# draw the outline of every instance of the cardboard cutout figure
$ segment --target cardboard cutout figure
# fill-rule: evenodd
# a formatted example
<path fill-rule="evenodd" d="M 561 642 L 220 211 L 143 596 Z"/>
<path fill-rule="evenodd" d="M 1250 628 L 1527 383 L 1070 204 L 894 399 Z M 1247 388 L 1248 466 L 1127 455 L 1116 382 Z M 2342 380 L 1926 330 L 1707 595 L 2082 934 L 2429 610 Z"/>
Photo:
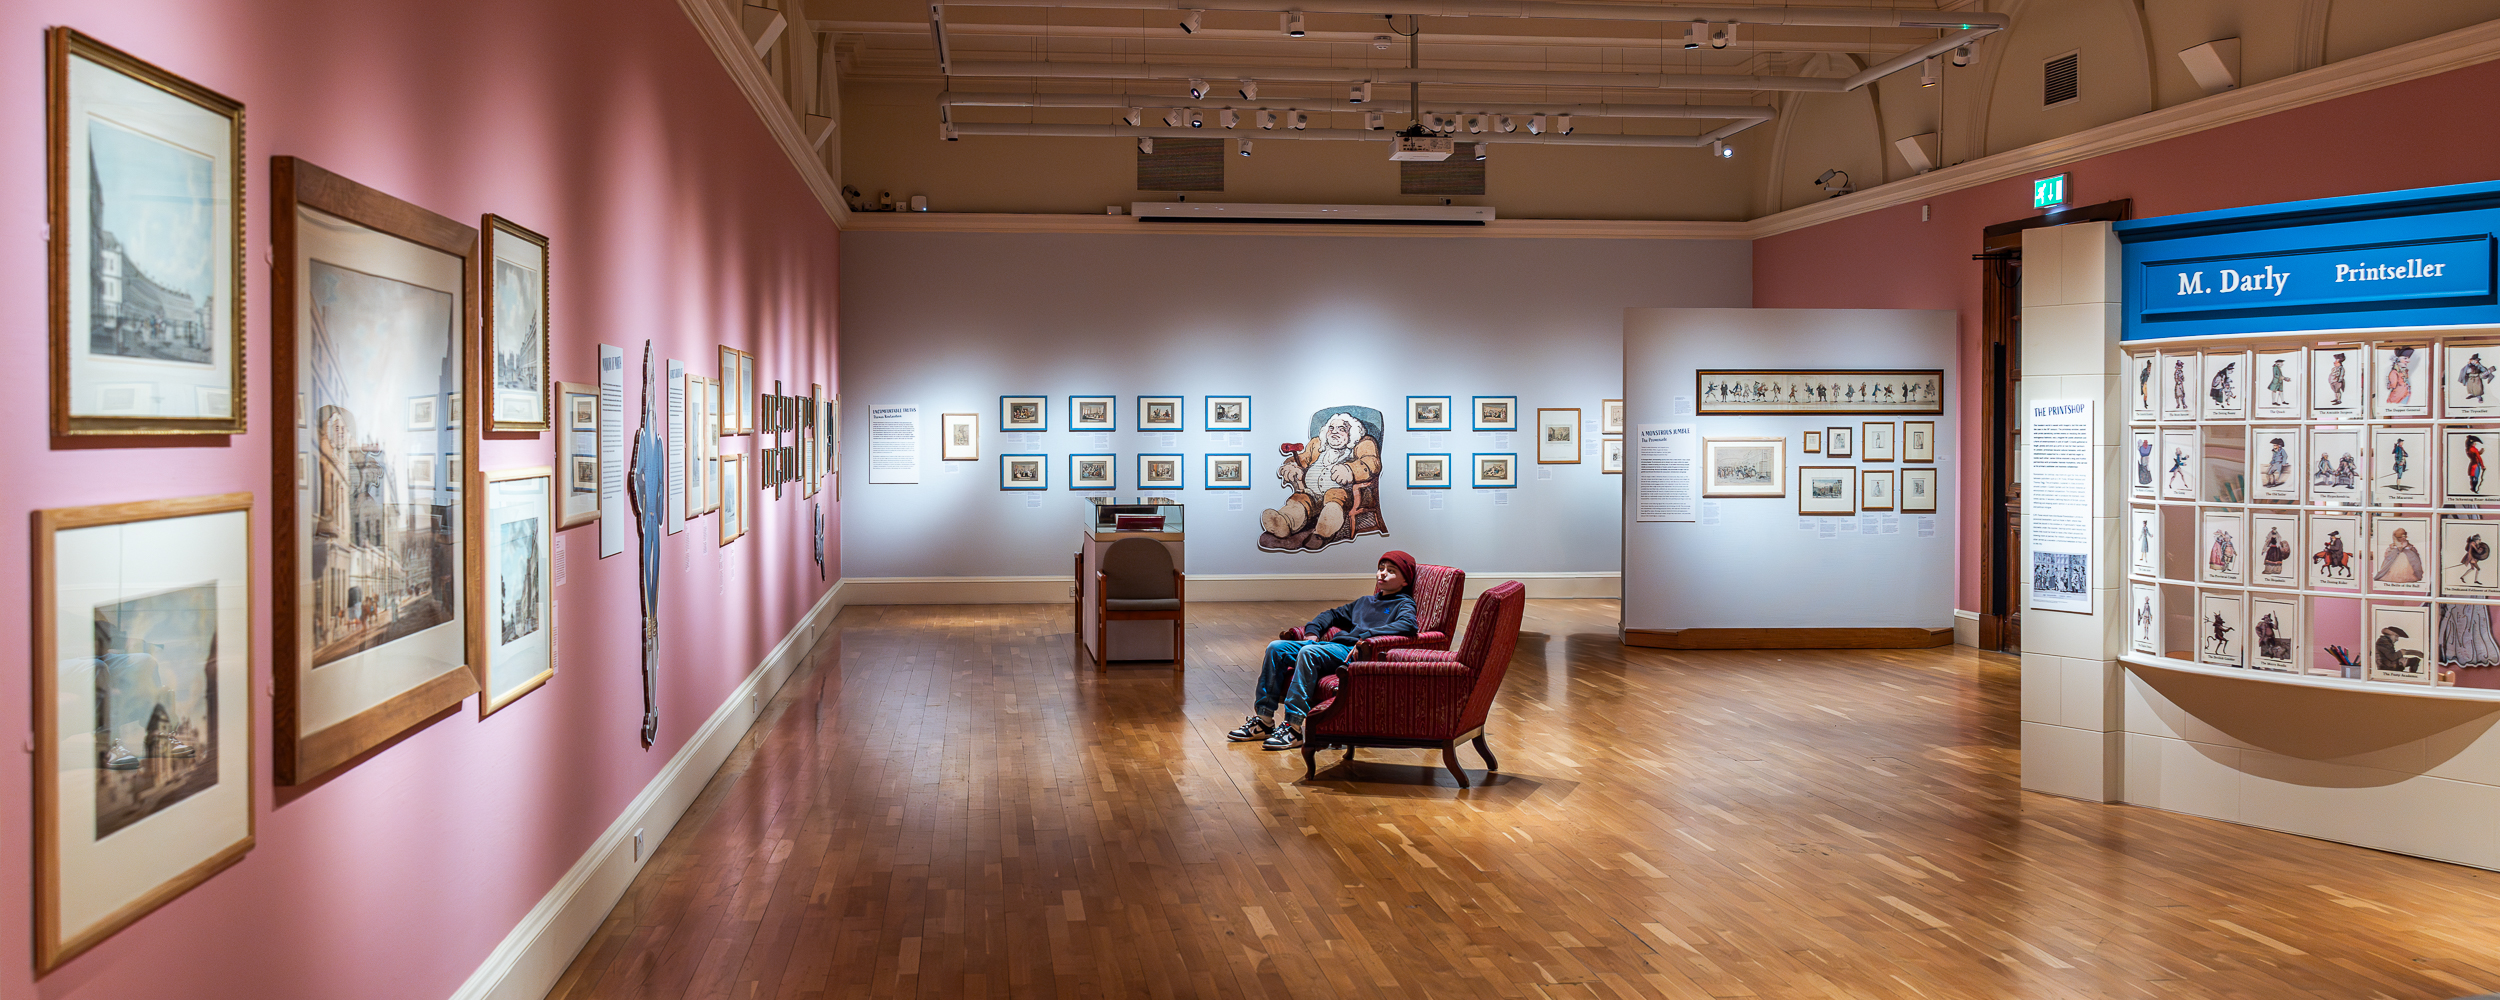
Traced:
<path fill-rule="evenodd" d="M 654 745 L 657 727 L 656 674 L 658 643 L 660 556 L 665 500 L 665 448 L 655 428 L 652 355 L 651 343 L 646 341 L 642 373 L 641 421 L 634 438 L 627 485 L 640 539 L 640 587 L 643 616 L 643 681 L 646 710 L 640 733 L 645 748 Z"/>
<path fill-rule="evenodd" d="M 1316 551 L 1363 534 L 1388 534 L 1379 510 L 1378 478 L 1381 465 L 1382 416 L 1376 408 L 1340 406 L 1316 411 L 1311 420 L 1311 437 L 1307 442 L 1282 444 L 1279 449 L 1284 458 L 1276 475 L 1287 496 L 1277 507 L 1262 512 L 1259 546 L 1264 551 Z"/>

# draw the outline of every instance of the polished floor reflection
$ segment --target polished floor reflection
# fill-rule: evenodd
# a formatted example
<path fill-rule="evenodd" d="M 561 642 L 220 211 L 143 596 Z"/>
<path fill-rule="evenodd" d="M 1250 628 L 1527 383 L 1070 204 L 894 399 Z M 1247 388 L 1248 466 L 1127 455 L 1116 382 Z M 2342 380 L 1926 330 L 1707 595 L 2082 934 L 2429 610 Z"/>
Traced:
<path fill-rule="evenodd" d="M 1155 665 L 1073 666 L 1066 606 L 850 608 L 683 820 L 551 995 L 558 998 L 1107 997 L 1585 998 L 2452 997 L 2500 988 L 2500 875 L 2139 808 L 2092 805 L 2018 790 L 2016 661 L 1971 650 L 1676 652 L 1619 647 L 1613 601 L 1536 601 L 1487 732 L 1506 770 L 1460 791 L 1432 751 L 1372 751 L 1303 783 L 1301 757 L 1223 741 L 1245 711 L 1263 642 L 1318 604 L 1193 604 L 1186 673 Z"/>

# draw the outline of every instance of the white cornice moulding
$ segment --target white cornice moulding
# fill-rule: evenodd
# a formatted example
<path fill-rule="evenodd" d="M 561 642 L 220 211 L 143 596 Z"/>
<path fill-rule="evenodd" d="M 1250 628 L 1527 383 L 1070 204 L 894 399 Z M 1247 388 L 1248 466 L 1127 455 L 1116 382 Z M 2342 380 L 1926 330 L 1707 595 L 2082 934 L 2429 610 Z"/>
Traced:
<path fill-rule="evenodd" d="M 683 8 L 734 83 L 748 99 L 769 133 L 784 151 L 801 178 L 838 228 L 846 227 L 850 214 L 840 194 L 840 185 L 819 159 L 816 145 L 806 138 L 806 130 L 783 100 L 735 17 L 713 0 L 679 0 Z"/>
<path fill-rule="evenodd" d="M 1709 239 L 1750 239 L 1751 225 L 1744 222 L 1601 220 L 1530 220 L 1498 219 L 1482 227 L 1191 222 L 1187 224 L 1150 224 L 1128 215 L 1078 215 L 878 212 L 852 214 L 844 228 L 851 232 L 1120 234 L 1294 236 L 1354 236 L 1432 238 Z"/>

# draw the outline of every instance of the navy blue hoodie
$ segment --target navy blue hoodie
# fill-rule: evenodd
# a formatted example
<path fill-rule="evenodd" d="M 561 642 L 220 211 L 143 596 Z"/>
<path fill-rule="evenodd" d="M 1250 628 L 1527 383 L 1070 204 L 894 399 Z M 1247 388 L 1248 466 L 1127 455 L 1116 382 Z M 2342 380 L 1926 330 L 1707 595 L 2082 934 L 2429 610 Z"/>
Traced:
<path fill-rule="evenodd" d="M 1347 604 L 1321 613 L 1305 626 L 1305 635 L 1317 639 L 1332 627 L 1343 630 L 1331 640 L 1351 645 L 1360 639 L 1384 636 L 1415 636 L 1418 630 L 1415 603 L 1409 593 L 1410 588 L 1389 596 L 1367 595 Z"/>

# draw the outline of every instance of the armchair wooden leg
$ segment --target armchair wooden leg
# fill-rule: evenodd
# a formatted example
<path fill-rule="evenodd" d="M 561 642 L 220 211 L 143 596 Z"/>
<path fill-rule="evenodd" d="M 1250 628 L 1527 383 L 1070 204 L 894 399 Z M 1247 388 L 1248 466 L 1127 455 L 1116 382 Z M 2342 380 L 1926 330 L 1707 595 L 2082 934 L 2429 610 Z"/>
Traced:
<path fill-rule="evenodd" d="M 1305 781 L 1314 778 L 1316 774 L 1316 746 L 1306 741 L 1301 749 L 1306 765 Z"/>
<path fill-rule="evenodd" d="M 1465 772 L 1460 765 L 1456 752 L 1456 742 L 1446 743 L 1443 749 L 1445 766 L 1453 774 L 1461 788 L 1470 788 L 1470 782 Z"/>
<path fill-rule="evenodd" d="M 1173 630 L 1172 647 L 1173 653 L 1172 660 L 1175 670 L 1179 669 L 1183 666 L 1185 633 L 1183 620 L 1176 618 L 1173 622 Z"/>
<path fill-rule="evenodd" d="M 1490 749 L 1485 737 L 1480 732 L 1473 740 L 1473 746 L 1486 763 L 1489 772 L 1500 770 L 1498 761 Z"/>

